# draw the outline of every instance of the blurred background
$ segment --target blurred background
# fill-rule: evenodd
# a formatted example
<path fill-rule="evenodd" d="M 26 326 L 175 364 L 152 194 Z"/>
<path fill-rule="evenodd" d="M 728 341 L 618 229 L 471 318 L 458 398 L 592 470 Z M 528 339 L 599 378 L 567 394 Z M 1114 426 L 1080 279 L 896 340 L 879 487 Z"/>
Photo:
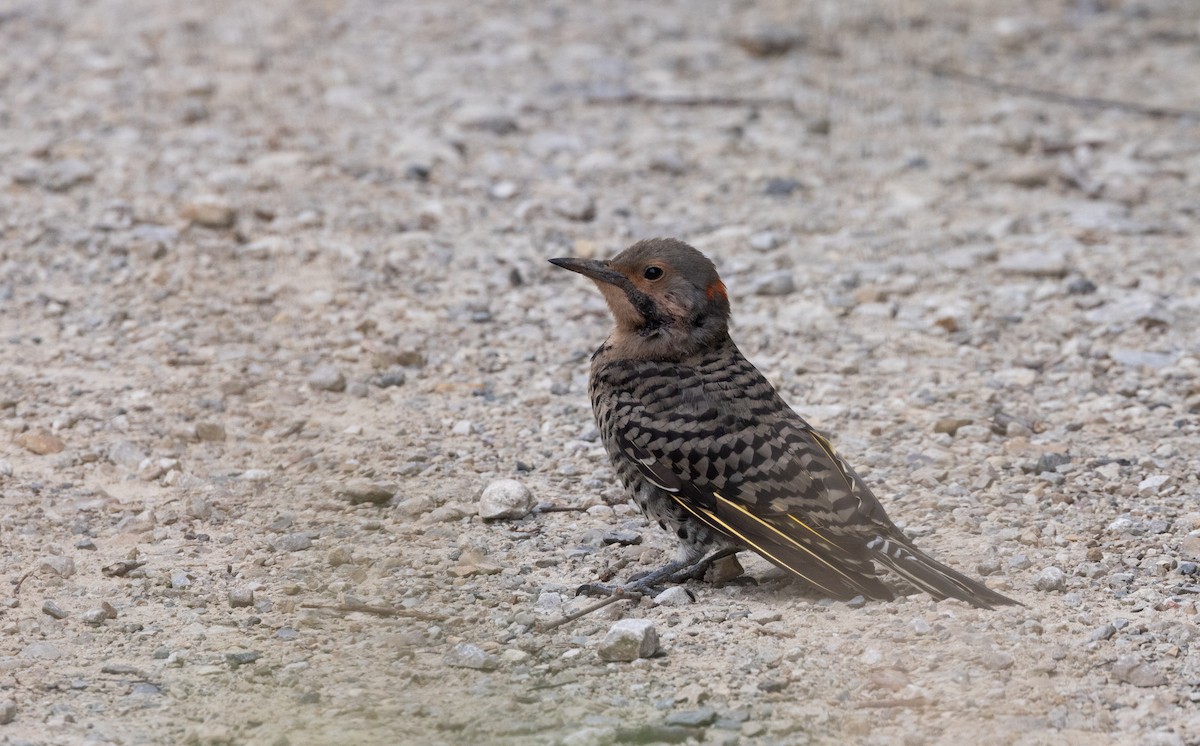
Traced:
<path fill-rule="evenodd" d="M 1200 4 L 1192 0 L 641 2 L 434 2 L 366 0 L 0 0 L 0 499 L 6 590 L 0 592 L 0 723 L 23 743 L 609 743 L 620 738 L 728 743 L 972 743 L 984 722 L 998 743 L 1184 743 L 1200 741 L 1194 588 L 1200 546 L 1196 453 L 1200 332 Z M 670 543 L 627 506 L 597 439 L 586 395 L 587 359 L 610 325 L 598 292 L 544 260 L 561 255 L 605 256 L 647 236 L 678 236 L 713 256 L 731 292 L 738 345 L 879 489 L 891 515 L 938 557 L 1028 604 L 989 616 L 914 600 L 832 611 L 793 588 L 708 589 L 684 609 L 633 607 L 658 623 L 666 656 L 624 665 L 599 662 L 593 649 L 612 620 L 602 616 L 544 633 L 534 623 L 575 609 L 574 587 L 614 568 L 653 566 Z M 485 484 L 511 476 L 532 491 L 522 516 L 485 523 L 476 501 Z"/>

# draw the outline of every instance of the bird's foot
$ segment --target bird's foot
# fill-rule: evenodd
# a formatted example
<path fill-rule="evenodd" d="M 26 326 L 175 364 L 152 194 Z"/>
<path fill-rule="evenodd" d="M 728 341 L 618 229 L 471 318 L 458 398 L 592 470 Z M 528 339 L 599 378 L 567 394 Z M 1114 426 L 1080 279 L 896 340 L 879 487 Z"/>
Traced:
<path fill-rule="evenodd" d="M 713 563 L 723 558 L 736 554 L 735 549 L 722 549 L 695 562 L 681 561 L 672 562 L 656 570 L 635 575 L 625 584 L 612 586 L 599 583 L 584 584 L 577 589 L 577 595 L 605 596 L 622 595 L 638 596 L 643 595 L 657 595 L 662 589 L 662 585 L 677 585 L 693 579 L 703 579 Z"/>

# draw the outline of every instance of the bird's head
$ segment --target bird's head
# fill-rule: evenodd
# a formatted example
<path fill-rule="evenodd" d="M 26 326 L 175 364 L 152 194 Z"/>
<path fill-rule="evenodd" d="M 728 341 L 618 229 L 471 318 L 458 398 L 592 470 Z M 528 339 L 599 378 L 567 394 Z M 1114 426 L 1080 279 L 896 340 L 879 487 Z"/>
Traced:
<path fill-rule="evenodd" d="M 608 261 L 571 258 L 550 259 L 555 265 L 584 275 L 595 281 L 607 301 L 616 323 L 616 340 L 632 354 L 667 358 L 686 355 L 722 341 L 727 334 L 730 309 L 725 287 L 711 261 L 696 249 L 678 240 L 658 238 L 638 242 Z"/>

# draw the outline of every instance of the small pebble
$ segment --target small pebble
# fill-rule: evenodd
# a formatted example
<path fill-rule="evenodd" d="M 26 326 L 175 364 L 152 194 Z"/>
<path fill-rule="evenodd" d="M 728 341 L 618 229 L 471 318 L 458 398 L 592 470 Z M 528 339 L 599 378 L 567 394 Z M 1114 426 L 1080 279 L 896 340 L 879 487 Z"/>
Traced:
<path fill-rule="evenodd" d="M 16 439 L 17 444 L 36 455 L 49 455 L 62 452 L 66 446 L 62 439 L 45 430 L 33 430 L 19 435 Z"/>
<path fill-rule="evenodd" d="M 258 651 L 242 651 L 242 652 L 225 653 L 225 659 L 231 668 L 235 668 L 255 662 L 263 655 Z"/>
<path fill-rule="evenodd" d="M 1047 592 L 1064 592 L 1066 588 L 1066 577 L 1064 572 L 1060 569 L 1056 567 L 1049 567 L 1041 571 L 1035 579 L 1034 584 L 1036 589 Z"/>
<path fill-rule="evenodd" d="M 529 514 L 536 505 L 536 501 L 528 488 L 518 480 L 510 479 L 500 479 L 492 482 L 485 488 L 478 502 L 478 514 L 484 520 L 494 520 L 520 518 Z"/>
<path fill-rule="evenodd" d="M 65 619 L 69 614 L 51 600 L 45 600 L 42 606 L 42 612 L 56 619 Z"/>
<path fill-rule="evenodd" d="M 997 268 L 1004 274 L 1038 277 L 1059 278 L 1064 277 L 1068 271 L 1066 256 L 1060 251 L 1056 250 L 1038 249 L 1039 250 L 1022 251 L 1002 256 L 997 264 Z"/>
<path fill-rule="evenodd" d="M 237 221 L 237 212 L 226 199 L 215 195 L 203 195 L 184 205 L 181 211 L 182 217 L 195 225 L 216 230 L 231 228 Z"/>
<path fill-rule="evenodd" d="M 653 600 L 656 605 L 661 606 L 680 606 L 692 604 L 695 600 L 692 594 L 685 588 L 681 586 L 673 586 L 656 595 Z"/>
<path fill-rule="evenodd" d="M 403 385 L 407 379 L 407 375 L 405 371 L 399 368 L 392 368 L 378 376 L 375 380 L 376 385 L 382 388 L 389 388 Z"/>
<path fill-rule="evenodd" d="M 1138 483 L 1138 493 L 1141 495 L 1151 495 L 1158 494 L 1163 486 L 1172 479 L 1170 475 L 1161 474 L 1147 477 Z"/>
<path fill-rule="evenodd" d="M 335 547 L 328 552 L 327 561 L 331 567 L 335 567 L 352 564 L 353 560 L 350 550 L 344 547 Z"/>
<path fill-rule="evenodd" d="M 705 706 L 694 710 L 674 712 L 667 716 L 664 721 L 666 725 L 694 728 L 704 727 L 712 724 L 718 718 L 715 708 Z"/>
<path fill-rule="evenodd" d="M 274 538 L 271 543 L 275 551 L 283 553 L 301 551 L 306 550 L 312 547 L 312 540 L 307 534 L 299 533 L 294 533 L 281 536 Z"/>
<path fill-rule="evenodd" d="M 80 184 L 92 181 L 94 177 L 94 169 L 81 159 L 68 158 L 52 162 L 43 172 L 41 180 L 42 184 L 48 191 L 57 192 L 65 192 Z"/>
<path fill-rule="evenodd" d="M 793 274 L 786 270 L 781 270 L 758 277 L 750 284 L 755 295 L 770 296 L 783 296 L 792 294 L 796 288 Z"/>
<path fill-rule="evenodd" d="M 1096 642 L 1108 640 L 1112 638 L 1116 634 L 1116 630 L 1114 626 L 1110 624 L 1106 624 L 1090 632 L 1087 642 Z"/>
<path fill-rule="evenodd" d="M 347 480 L 337 492 L 348 499 L 351 504 L 367 503 L 380 505 L 388 502 L 395 494 L 397 490 L 396 485 L 358 478 Z"/>
<path fill-rule="evenodd" d="M 456 645 L 446 654 L 445 659 L 446 664 L 453 667 L 487 671 L 494 670 L 498 665 L 495 657 L 476 645 L 464 642 L 460 642 Z"/>
<path fill-rule="evenodd" d="M 601 659 L 607 661 L 631 661 L 641 658 L 649 658 L 659 651 L 659 641 L 656 629 L 651 621 L 643 619 L 622 619 L 612 626 L 599 646 L 598 652 Z"/>
<path fill-rule="evenodd" d="M 15 702 L 10 699 L 4 699 L 0 701 L 0 725 L 6 725 L 10 723 L 15 719 L 17 712 L 17 707 Z"/>
<path fill-rule="evenodd" d="M 806 38 L 802 31 L 774 26 L 769 26 L 739 34 L 734 39 L 738 46 L 752 56 L 762 58 L 780 56 L 795 48 L 804 44 Z"/>
<path fill-rule="evenodd" d="M 254 593 L 251 588 L 240 588 L 230 589 L 227 594 L 229 605 L 233 608 L 251 607 L 254 602 Z"/>
<path fill-rule="evenodd" d="M 770 251 L 779 246 L 780 242 L 779 238 L 776 233 L 769 231 L 764 231 L 753 234 L 750 238 L 749 243 L 751 248 L 757 251 L 764 252 Z"/>
<path fill-rule="evenodd" d="M 52 659 L 56 659 L 62 657 L 62 652 L 50 642 L 42 641 L 38 641 L 29 644 L 22 649 L 19 655 L 23 658 Z"/>
<path fill-rule="evenodd" d="M 210 422 L 200 422 L 195 425 L 195 430 L 197 438 L 201 441 L 208 442 L 220 442 L 226 440 L 226 432 L 224 426 L 218 423 Z"/>
<path fill-rule="evenodd" d="M 41 560 L 39 564 L 39 568 L 42 573 L 48 573 L 57 575 L 63 578 L 68 578 L 74 575 L 76 571 L 76 567 L 73 558 L 56 555 L 52 555 Z"/>
<path fill-rule="evenodd" d="M 1112 666 L 1112 673 L 1119 681 L 1143 688 L 1161 686 L 1167 684 L 1167 679 L 1164 673 L 1150 663 L 1145 661 L 1137 654 L 1122 655 Z"/>
<path fill-rule="evenodd" d="M 754 623 L 761 624 L 766 624 L 782 620 L 782 613 L 775 610 L 759 610 L 749 614 L 748 620 Z"/>
<path fill-rule="evenodd" d="M 346 379 L 339 369 L 331 365 L 320 365 L 309 375 L 307 381 L 309 386 L 315 390 L 338 392 L 344 391 L 346 387 Z"/>

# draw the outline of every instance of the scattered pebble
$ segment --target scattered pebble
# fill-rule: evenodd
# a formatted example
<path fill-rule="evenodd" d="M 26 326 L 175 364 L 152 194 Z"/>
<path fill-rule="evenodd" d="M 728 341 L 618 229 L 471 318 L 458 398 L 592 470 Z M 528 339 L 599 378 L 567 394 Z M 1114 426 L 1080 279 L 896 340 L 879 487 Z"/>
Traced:
<path fill-rule="evenodd" d="M 456 123 L 465 128 L 485 131 L 497 135 L 506 135 L 518 131 L 518 123 L 516 117 L 508 110 L 485 104 L 468 104 L 456 111 L 453 118 Z"/>
<path fill-rule="evenodd" d="M 624 619 L 617 622 L 612 626 L 599 646 L 598 652 L 601 659 L 607 661 L 631 661 L 641 658 L 649 658 L 659 651 L 659 638 L 654 625 L 651 621 L 643 619 Z"/>
<path fill-rule="evenodd" d="M 803 45 L 806 39 L 805 35 L 801 31 L 775 27 L 765 27 L 738 34 L 735 38 L 735 43 L 753 57 L 771 57 L 783 55 L 795 48 Z"/>
<path fill-rule="evenodd" d="M 94 170 L 90 165 L 79 159 L 69 158 L 56 161 L 47 166 L 42 175 L 42 184 L 48 191 L 57 192 L 65 192 L 81 184 L 92 181 L 94 177 Z"/>
<path fill-rule="evenodd" d="M 640 545 L 643 540 L 642 534 L 628 529 L 619 529 L 605 532 L 601 540 L 604 545 L 614 545 L 629 546 Z"/>
<path fill-rule="evenodd" d="M 492 482 L 485 488 L 478 502 L 479 516 L 485 520 L 493 520 L 521 518 L 529 514 L 536 505 L 536 501 L 528 488 L 518 480 L 510 479 L 501 479 Z"/>
<path fill-rule="evenodd" d="M 200 422 L 195 425 L 195 430 L 197 438 L 201 441 L 208 442 L 223 442 L 226 438 L 226 432 L 224 426 L 218 423 L 210 422 Z"/>
<path fill-rule="evenodd" d="M 1037 277 L 1059 278 L 1065 277 L 1069 270 L 1065 254 L 1061 251 L 1050 249 L 1040 249 L 1036 250 L 1020 251 L 1009 254 L 1002 255 L 997 265 L 998 269 L 1004 274 Z"/>
<path fill-rule="evenodd" d="M 1145 661 L 1138 654 L 1128 654 L 1120 657 L 1112 666 L 1112 673 L 1117 680 L 1138 687 L 1155 687 L 1167 684 L 1167 678 L 1163 672 L 1150 663 Z"/>
<path fill-rule="evenodd" d="M 42 606 L 42 612 L 56 619 L 65 619 L 69 614 L 51 600 L 45 600 Z"/>
<path fill-rule="evenodd" d="M 272 546 L 276 552 L 287 553 L 306 550 L 312 547 L 312 540 L 307 534 L 301 533 L 294 533 L 276 537 L 271 542 Z"/>
<path fill-rule="evenodd" d="M 76 568 L 74 560 L 70 557 L 58 555 L 53 555 L 41 559 L 39 563 L 39 568 L 42 573 L 50 573 L 63 578 L 69 578 L 75 574 Z"/>
<path fill-rule="evenodd" d="M 179 213 L 183 218 L 193 224 L 201 227 L 218 230 L 231 228 L 237 222 L 237 212 L 227 200 L 217 195 L 202 195 L 184 205 Z"/>
<path fill-rule="evenodd" d="M 343 392 L 346 387 L 346 380 L 340 370 L 331 365 L 320 365 L 309 375 L 307 381 L 310 387 L 317 390 L 336 392 Z"/>
<path fill-rule="evenodd" d="M 231 589 L 227 593 L 228 604 L 233 608 L 251 607 L 254 603 L 254 592 L 251 588 L 242 587 Z"/>
<path fill-rule="evenodd" d="M 594 219 L 596 215 L 596 202 L 591 196 L 584 193 L 573 193 L 559 198 L 553 203 L 553 211 L 561 216 L 574 221 L 588 222 Z"/>
<path fill-rule="evenodd" d="M 49 642 L 45 641 L 36 641 L 25 646 L 20 652 L 20 657 L 26 658 L 45 659 L 57 659 L 61 657 L 62 653 L 56 646 Z"/>
<path fill-rule="evenodd" d="M 1138 483 L 1138 493 L 1142 495 L 1148 495 L 1158 494 L 1163 486 L 1171 480 L 1171 475 L 1160 474 L 1147 477 Z"/>
<path fill-rule="evenodd" d="M 33 430 L 19 435 L 16 440 L 17 444 L 36 455 L 49 455 L 62 452 L 65 448 L 65 441 L 45 430 Z"/>
<path fill-rule="evenodd" d="M 780 239 L 778 235 L 771 231 L 761 231 L 750 236 L 749 245 L 754 251 L 767 252 L 777 248 L 780 244 Z"/>
<path fill-rule="evenodd" d="M 10 723 L 15 719 L 17 712 L 17 707 L 15 702 L 10 699 L 4 699 L 0 701 L 0 725 L 6 725 Z"/>
<path fill-rule="evenodd" d="M 751 284 L 752 291 L 757 295 L 768 296 L 784 296 L 792 294 L 796 288 L 793 275 L 790 271 L 783 270 L 772 272 L 754 279 Z"/>
<path fill-rule="evenodd" d="M 661 606 L 682 606 L 691 604 L 695 602 L 694 596 L 685 588 L 681 586 L 673 586 L 656 595 L 653 600 L 656 605 Z"/>
<path fill-rule="evenodd" d="M 1041 571 L 1034 580 L 1034 585 L 1036 589 L 1047 592 L 1065 592 L 1066 588 L 1066 577 L 1064 572 L 1060 569 L 1056 567 L 1048 567 Z"/>
<path fill-rule="evenodd" d="M 488 671 L 496 669 L 498 665 L 497 658 L 476 645 L 464 642 L 460 642 L 451 649 L 445 657 L 445 663 L 452 667 Z"/>
<path fill-rule="evenodd" d="M 240 651 L 225 654 L 225 660 L 230 667 L 235 669 L 255 662 L 262 657 L 262 653 L 258 651 Z"/>
<path fill-rule="evenodd" d="M 103 602 L 101 606 L 87 609 L 81 616 L 82 621 L 88 625 L 97 626 L 101 625 L 104 621 L 117 618 L 118 614 L 117 609 L 108 602 Z"/>
<path fill-rule="evenodd" d="M 935 424 L 933 430 L 936 433 L 945 433 L 953 436 L 960 428 L 971 424 L 973 420 L 961 418 L 941 418 Z"/>
<path fill-rule="evenodd" d="M 674 712 L 668 715 L 664 721 L 667 726 L 678 726 L 690 728 L 698 728 L 710 725 L 716 721 L 717 713 L 714 708 L 706 706 L 698 709 Z"/>
<path fill-rule="evenodd" d="M 367 503 L 380 505 L 386 503 L 396 494 L 397 488 L 394 484 L 380 482 L 359 478 L 346 481 L 337 492 L 347 498 L 351 504 Z"/>

